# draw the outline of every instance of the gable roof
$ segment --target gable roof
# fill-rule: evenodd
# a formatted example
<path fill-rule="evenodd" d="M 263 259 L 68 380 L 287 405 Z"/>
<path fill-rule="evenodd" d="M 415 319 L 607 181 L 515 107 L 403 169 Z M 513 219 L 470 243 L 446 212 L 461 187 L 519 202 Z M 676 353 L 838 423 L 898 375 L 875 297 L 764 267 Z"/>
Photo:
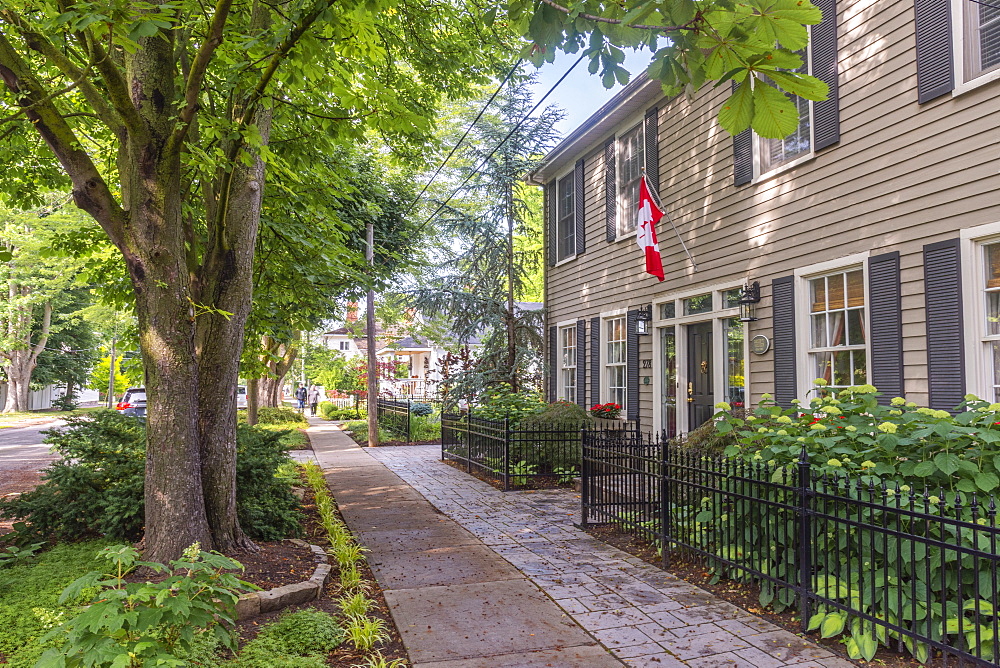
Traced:
<path fill-rule="evenodd" d="M 571 132 L 551 151 L 545 156 L 540 167 L 529 173 L 525 180 L 528 184 L 541 186 L 562 172 L 578 158 L 593 151 L 624 122 L 664 96 L 661 83 L 657 80 L 651 80 L 646 73 L 642 72 L 617 94 L 579 126 Z"/>

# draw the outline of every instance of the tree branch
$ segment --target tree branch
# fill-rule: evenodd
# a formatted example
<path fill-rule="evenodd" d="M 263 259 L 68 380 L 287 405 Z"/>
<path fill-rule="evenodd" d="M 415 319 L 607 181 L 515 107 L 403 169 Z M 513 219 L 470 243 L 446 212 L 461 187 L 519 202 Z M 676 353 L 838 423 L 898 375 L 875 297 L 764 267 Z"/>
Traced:
<path fill-rule="evenodd" d="M 92 215 L 119 248 L 124 248 L 125 213 L 90 157 L 81 147 L 81 143 L 52 100 L 45 101 L 46 91 L 1 31 L 0 34 L 0 77 L 15 96 L 20 107 L 26 108 L 25 114 L 59 161 L 72 181 L 74 200 L 79 207 Z"/>
<path fill-rule="evenodd" d="M 692 25 L 701 19 L 700 13 L 696 14 L 696 17 L 685 23 L 678 26 L 659 26 L 639 24 L 628 24 L 619 19 L 611 19 L 590 14 L 580 13 L 578 16 L 592 21 L 616 25 L 624 25 L 630 28 L 663 32 L 674 32 L 684 30 L 692 30 L 696 29 Z M 551 0 L 541 0 L 541 2 L 565 14 L 571 14 L 571 10 Z"/>
<path fill-rule="evenodd" d="M 36 344 L 30 351 L 29 366 L 32 366 L 37 363 L 37 359 L 40 354 L 45 348 L 51 326 L 52 306 L 52 301 L 46 301 L 43 308 L 43 314 L 39 338 Z"/>
<path fill-rule="evenodd" d="M 81 91 L 98 116 L 117 135 L 123 128 L 123 119 L 106 100 L 89 76 L 87 70 L 76 65 L 47 39 L 39 33 L 31 29 L 30 25 L 22 18 L 9 10 L 4 10 L 3 17 L 20 32 L 28 47 L 40 54 L 71 80 Z"/>
<path fill-rule="evenodd" d="M 219 0 L 215 8 L 215 13 L 207 36 L 191 65 L 185 86 L 184 97 L 184 105 L 179 111 L 178 122 L 169 140 L 168 146 L 176 149 L 185 136 L 199 107 L 198 100 L 207 71 L 215 52 L 223 40 L 225 26 L 233 0 Z"/>

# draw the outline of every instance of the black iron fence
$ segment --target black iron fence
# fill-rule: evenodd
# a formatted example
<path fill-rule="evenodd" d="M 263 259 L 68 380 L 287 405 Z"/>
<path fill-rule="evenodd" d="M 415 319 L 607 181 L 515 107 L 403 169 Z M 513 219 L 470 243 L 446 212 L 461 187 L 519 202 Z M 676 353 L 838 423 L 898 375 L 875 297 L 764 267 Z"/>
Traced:
<path fill-rule="evenodd" d="M 559 483 L 570 483 L 581 474 L 581 431 L 584 425 L 580 422 L 554 423 L 526 426 L 513 424 L 507 419 L 494 420 L 467 414 L 442 413 L 442 459 L 457 462 L 465 466 L 468 472 L 476 472 L 501 482 L 504 490 L 522 486 L 535 479 L 550 478 Z M 622 423 L 622 428 L 609 433 L 624 434 L 628 423 Z"/>
<path fill-rule="evenodd" d="M 805 459 L 784 469 L 753 461 L 733 461 L 684 450 L 665 440 L 585 432 L 582 445 L 582 522 L 613 523 L 661 548 L 663 560 L 682 558 L 707 562 L 718 576 L 759 584 L 761 604 L 799 612 L 805 630 L 819 630 L 826 637 L 845 635 L 847 651 L 857 658 L 870 658 L 880 645 L 908 651 L 923 662 L 936 653 L 971 665 L 998 666 L 995 646 L 1000 628 L 997 505 L 991 497 L 910 489 L 907 485 L 886 487 L 870 477 L 861 479 L 818 477 Z"/>
<path fill-rule="evenodd" d="M 402 401 L 378 398 L 376 402 L 378 426 L 394 433 L 409 442 L 411 441 L 411 403 L 408 399 Z"/>

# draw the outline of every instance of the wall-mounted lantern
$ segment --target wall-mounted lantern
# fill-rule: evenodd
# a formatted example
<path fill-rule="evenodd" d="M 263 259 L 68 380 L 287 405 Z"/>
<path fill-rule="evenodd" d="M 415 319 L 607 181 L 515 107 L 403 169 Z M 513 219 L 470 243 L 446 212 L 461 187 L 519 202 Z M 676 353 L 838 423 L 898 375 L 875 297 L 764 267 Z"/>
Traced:
<path fill-rule="evenodd" d="M 758 280 L 751 283 L 744 284 L 740 294 L 739 303 L 740 314 L 739 319 L 743 322 L 750 322 L 758 320 L 755 313 L 756 308 L 756 304 L 760 302 L 760 286 Z"/>
<path fill-rule="evenodd" d="M 636 319 L 636 331 L 637 335 L 650 335 L 650 324 L 652 320 L 652 307 L 651 305 L 647 307 L 638 309 Z"/>

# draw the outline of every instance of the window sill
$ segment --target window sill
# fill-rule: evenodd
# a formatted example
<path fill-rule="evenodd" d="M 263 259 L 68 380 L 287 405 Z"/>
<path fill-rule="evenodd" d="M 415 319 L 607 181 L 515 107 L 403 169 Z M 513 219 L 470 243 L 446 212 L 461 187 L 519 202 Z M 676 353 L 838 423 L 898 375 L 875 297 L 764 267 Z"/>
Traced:
<path fill-rule="evenodd" d="M 786 163 L 782 164 L 775 168 L 765 173 L 758 175 L 752 180 L 750 185 L 754 185 L 768 180 L 793 169 L 814 159 L 816 155 L 813 151 L 807 154 Z"/>
<path fill-rule="evenodd" d="M 637 231 L 633 229 L 633 230 L 623 233 L 618 234 L 615 239 L 613 243 L 616 243 L 627 240 L 635 240 L 637 235 Z"/>
<path fill-rule="evenodd" d="M 568 263 L 576 259 L 577 255 L 575 254 L 557 261 L 553 266 L 553 268 L 559 267 Z"/>
<path fill-rule="evenodd" d="M 964 83 L 956 85 L 952 92 L 951 97 L 955 98 L 976 89 L 1000 79 L 1000 69 L 995 69 Z"/>

